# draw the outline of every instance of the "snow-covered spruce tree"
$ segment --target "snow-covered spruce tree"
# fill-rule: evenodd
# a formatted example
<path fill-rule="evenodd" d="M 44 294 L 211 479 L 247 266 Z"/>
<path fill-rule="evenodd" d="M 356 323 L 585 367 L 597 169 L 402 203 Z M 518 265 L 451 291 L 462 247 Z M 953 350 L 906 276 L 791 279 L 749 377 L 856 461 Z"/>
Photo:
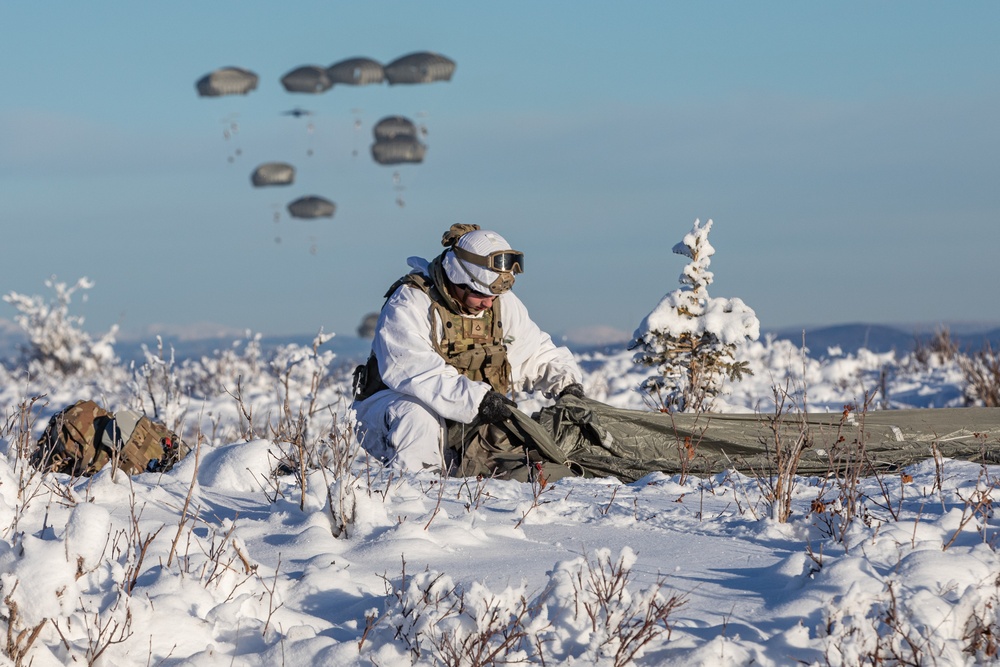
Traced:
<path fill-rule="evenodd" d="M 687 257 L 691 260 L 678 278 L 682 287 L 665 295 L 653 311 L 646 316 L 634 333 L 630 348 L 637 350 L 633 362 L 657 367 L 660 374 L 647 378 L 641 385 L 662 411 L 679 411 L 694 412 L 708 409 L 712 399 L 721 391 L 724 379 L 736 380 L 751 372 L 746 363 L 735 359 L 736 348 L 744 342 L 759 338 L 759 322 L 753 310 L 738 298 L 727 299 L 710 297 L 707 290 L 714 278 L 708 267 L 715 251 L 708 241 L 708 234 L 713 223 L 710 219 L 703 225 L 696 219 L 692 231 L 673 247 L 673 252 Z"/>
<path fill-rule="evenodd" d="M 19 312 L 14 319 L 28 337 L 29 345 L 23 350 L 19 365 L 23 364 L 32 376 L 85 376 L 94 374 L 107 365 L 114 365 L 118 362 L 114 350 L 115 337 L 117 330 L 116 324 L 96 341 L 81 328 L 84 321 L 82 317 L 69 315 L 69 305 L 75 292 L 80 289 L 91 289 L 94 283 L 83 277 L 70 287 L 52 277 L 44 284 L 55 292 L 55 300 L 48 302 L 40 296 L 28 296 L 13 292 L 4 295 L 3 300 L 13 305 Z"/>

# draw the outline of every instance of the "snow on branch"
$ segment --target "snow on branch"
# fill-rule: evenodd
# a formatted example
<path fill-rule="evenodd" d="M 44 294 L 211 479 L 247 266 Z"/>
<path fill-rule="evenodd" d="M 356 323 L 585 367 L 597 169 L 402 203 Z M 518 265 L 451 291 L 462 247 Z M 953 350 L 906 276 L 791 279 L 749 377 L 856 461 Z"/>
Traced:
<path fill-rule="evenodd" d="M 108 363 L 117 363 L 114 347 L 117 325 L 112 326 L 109 331 L 96 340 L 82 329 L 85 318 L 68 314 L 73 295 L 79 290 L 89 290 L 95 284 L 84 276 L 71 286 L 52 277 L 44 284 L 55 292 L 55 298 L 50 302 L 39 296 L 29 296 L 13 292 L 4 295 L 3 300 L 14 306 L 19 312 L 14 319 L 28 337 L 29 345 L 23 352 L 24 360 L 32 369 L 32 373 L 55 373 L 63 376 L 94 373 Z"/>
<path fill-rule="evenodd" d="M 713 223 L 710 219 L 703 225 L 696 219 L 692 231 L 672 248 L 674 253 L 690 258 L 679 277 L 681 287 L 665 295 L 657 306 L 643 320 L 635 331 L 630 348 L 637 350 L 634 359 L 635 363 L 658 367 L 659 374 L 646 379 L 642 385 L 661 410 L 699 411 L 708 407 L 711 399 L 720 392 L 725 378 L 737 379 L 750 372 L 745 362 L 736 362 L 735 353 L 740 344 L 759 339 L 759 322 L 753 310 L 738 298 L 714 298 L 708 295 L 708 288 L 715 276 L 708 269 L 715 250 L 707 239 Z"/>

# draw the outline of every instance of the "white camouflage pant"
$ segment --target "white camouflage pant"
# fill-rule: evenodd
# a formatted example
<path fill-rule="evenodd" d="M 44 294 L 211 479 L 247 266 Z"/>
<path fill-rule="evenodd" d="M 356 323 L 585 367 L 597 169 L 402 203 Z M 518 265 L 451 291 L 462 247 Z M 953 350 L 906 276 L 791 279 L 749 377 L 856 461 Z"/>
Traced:
<path fill-rule="evenodd" d="M 385 388 L 364 401 L 352 404 L 357 416 L 356 434 L 363 448 L 379 460 L 401 470 L 415 471 L 430 470 L 439 473 L 445 460 L 443 448 L 445 429 L 444 420 L 418 399 Z"/>

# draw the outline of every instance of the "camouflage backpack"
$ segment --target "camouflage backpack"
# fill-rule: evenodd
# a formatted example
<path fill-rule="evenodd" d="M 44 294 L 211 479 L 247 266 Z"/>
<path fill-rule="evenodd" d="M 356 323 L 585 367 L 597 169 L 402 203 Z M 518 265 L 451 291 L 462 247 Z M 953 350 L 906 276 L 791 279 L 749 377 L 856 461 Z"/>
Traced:
<path fill-rule="evenodd" d="M 181 438 L 165 426 L 131 410 L 122 410 L 116 415 L 102 408 L 93 401 L 82 400 L 53 415 L 37 443 L 30 462 L 38 469 L 80 476 L 89 476 L 100 470 L 110 461 L 115 461 L 118 467 L 129 475 L 144 472 L 165 472 L 188 453 L 188 448 Z"/>

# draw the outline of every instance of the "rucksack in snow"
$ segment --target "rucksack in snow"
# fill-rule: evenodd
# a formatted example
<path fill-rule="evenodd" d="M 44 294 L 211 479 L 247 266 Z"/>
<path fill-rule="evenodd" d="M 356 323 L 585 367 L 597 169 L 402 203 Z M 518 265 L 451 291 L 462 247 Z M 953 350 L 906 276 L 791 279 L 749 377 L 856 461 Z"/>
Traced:
<path fill-rule="evenodd" d="M 131 410 L 122 410 L 115 414 L 103 408 L 93 401 L 81 400 L 53 415 L 37 443 L 31 458 L 32 465 L 41 470 L 86 476 L 92 475 L 111 462 L 129 475 L 146 472 L 165 472 L 188 453 L 189 449 L 179 436 L 164 425 Z"/>

